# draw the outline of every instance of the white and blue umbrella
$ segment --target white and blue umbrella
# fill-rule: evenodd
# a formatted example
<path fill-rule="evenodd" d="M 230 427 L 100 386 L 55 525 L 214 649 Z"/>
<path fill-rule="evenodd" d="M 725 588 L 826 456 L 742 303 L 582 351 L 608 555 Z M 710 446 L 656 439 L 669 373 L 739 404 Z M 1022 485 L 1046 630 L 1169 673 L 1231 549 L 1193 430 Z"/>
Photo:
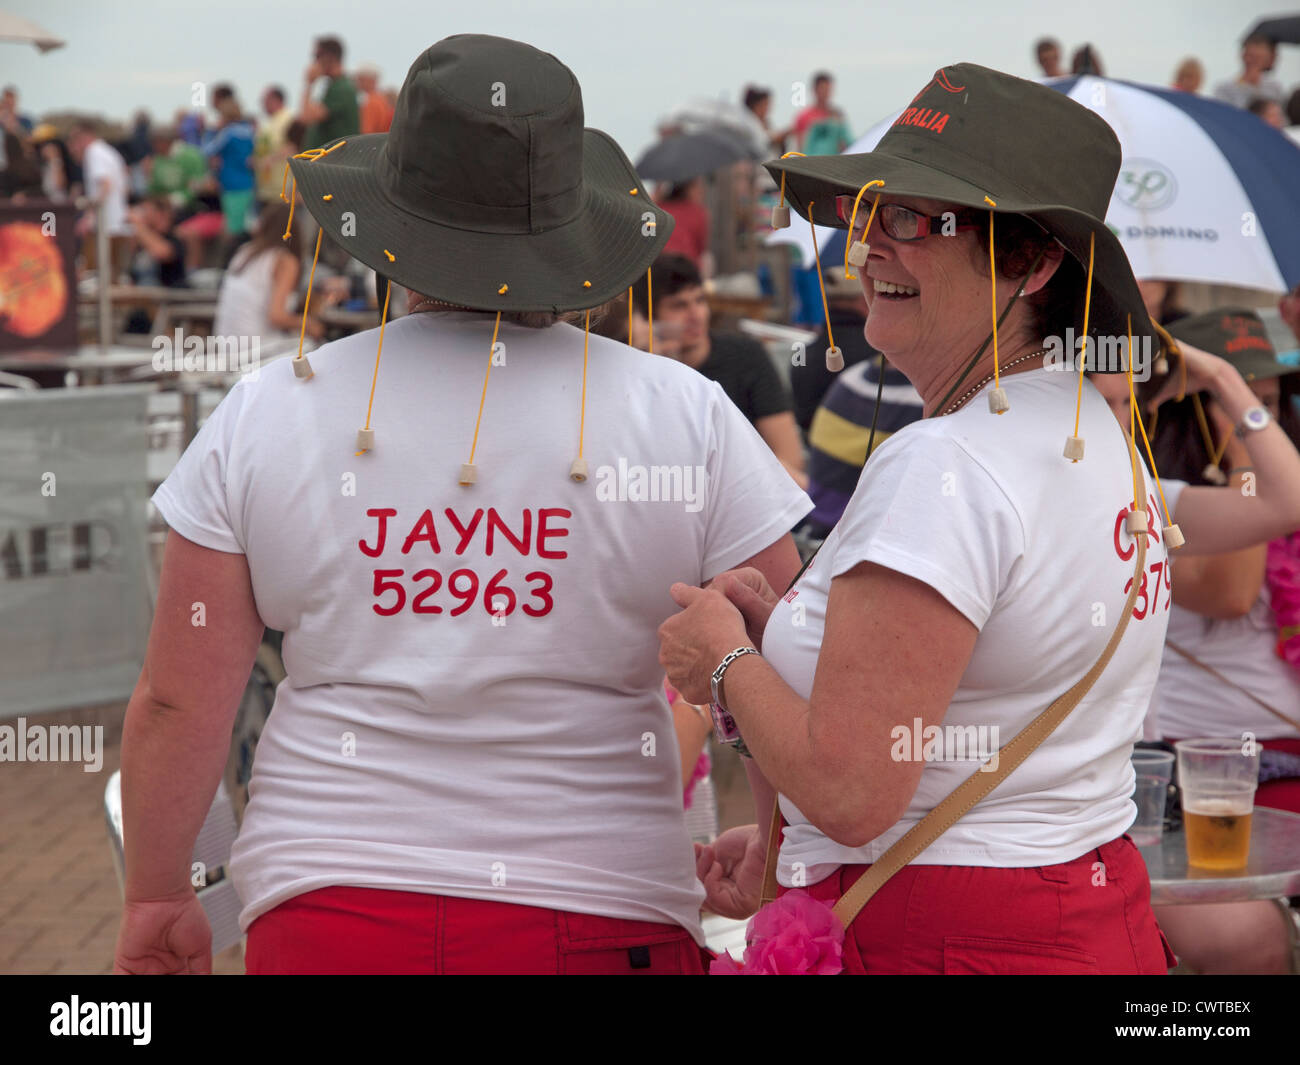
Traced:
<path fill-rule="evenodd" d="M 1137 277 L 1233 285 L 1280 293 L 1300 283 L 1300 147 L 1253 114 L 1212 99 L 1163 88 L 1089 76 L 1052 79 L 1044 83 L 1100 114 L 1115 131 L 1122 147 L 1121 169 L 1105 220 L 1119 237 Z M 806 266 L 812 263 L 811 236 L 796 220 L 794 228 L 773 234 L 773 241 L 800 245 Z M 824 262 L 842 254 L 844 231 L 819 227 L 819 244 Z M 893 115 L 850 146 L 849 152 L 870 151 L 893 122 Z"/>

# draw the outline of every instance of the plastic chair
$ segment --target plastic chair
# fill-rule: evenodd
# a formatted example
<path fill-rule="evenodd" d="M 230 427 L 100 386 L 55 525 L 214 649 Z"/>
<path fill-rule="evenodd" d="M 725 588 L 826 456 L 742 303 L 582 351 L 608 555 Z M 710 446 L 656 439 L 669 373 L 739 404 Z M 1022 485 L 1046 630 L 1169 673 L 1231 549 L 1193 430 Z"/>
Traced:
<path fill-rule="evenodd" d="M 218 788 L 195 844 L 192 867 L 196 878 L 201 882 L 197 895 L 207 915 L 212 934 L 212 953 L 216 954 L 238 943 L 242 937 L 237 918 L 243 906 L 228 875 L 231 849 L 237 833 L 235 812 L 223 782 Z M 104 798 L 106 817 L 112 852 L 120 888 L 124 889 L 125 878 L 120 771 L 115 771 L 108 780 Z"/>

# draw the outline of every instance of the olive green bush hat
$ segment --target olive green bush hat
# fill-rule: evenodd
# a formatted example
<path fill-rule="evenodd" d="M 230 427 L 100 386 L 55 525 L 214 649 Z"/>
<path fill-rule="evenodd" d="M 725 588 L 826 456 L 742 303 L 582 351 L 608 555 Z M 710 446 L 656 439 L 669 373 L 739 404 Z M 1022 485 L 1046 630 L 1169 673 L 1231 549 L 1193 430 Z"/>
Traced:
<path fill-rule="evenodd" d="M 1255 311 L 1248 308 L 1227 307 L 1181 319 L 1171 324 L 1169 330 L 1173 337 L 1223 358 L 1234 366 L 1247 382 L 1300 372 L 1300 367 L 1280 363 L 1263 321 Z"/>
<path fill-rule="evenodd" d="M 1029 216 L 1050 233 L 1087 270 L 1093 249 L 1092 290 L 1088 333 L 1126 337 L 1130 316 L 1135 344 L 1142 351 L 1140 337 L 1149 336 L 1153 351 L 1161 347 L 1124 249 L 1104 220 L 1121 162 L 1121 147 L 1114 132 L 1101 117 L 1054 89 L 974 64 L 962 63 L 939 69 L 870 152 L 850 155 L 781 158 L 764 165 L 783 185 L 784 196 L 799 213 L 819 225 L 845 228 L 836 211 L 836 197 L 869 191 L 888 196 L 924 197 L 994 212 Z"/>
<path fill-rule="evenodd" d="M 423 52 L 409 68 L 388 134 L 358 135 L 293 158 L 291 170 L 305 204 L 327 234 L 355 258 L 408 289 L 441 301 L 477 310 L 564 312 L 599 306 L 624 293 L 658 256 L 673 229 L 673 218 L 651 201 L 626 155 L 606 133 L 585 127 L 581 89 L 573 73 L 554 56 L 521 42 L 487 35 L 459 35 L 446 38 Z"/>

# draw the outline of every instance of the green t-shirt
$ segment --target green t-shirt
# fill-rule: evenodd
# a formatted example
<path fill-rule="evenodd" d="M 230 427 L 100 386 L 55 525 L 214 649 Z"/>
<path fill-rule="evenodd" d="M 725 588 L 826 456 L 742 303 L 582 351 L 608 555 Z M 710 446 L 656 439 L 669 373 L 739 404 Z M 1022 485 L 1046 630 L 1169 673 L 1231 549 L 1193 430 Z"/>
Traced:
<path fill-rule="evenodd" d="M 357 135 L 360 131 L 360 119 L 356 88 L 347 76 L 339 76 L 330 81 L 319 101 L 329 112 L 325 119 L 308 127 L 305 138 L 304 148 L 320 147 L 340 138 Z"/>
<path fill-rule="evenodd" d="M 209 168 L 203 154 L 195 147 L 183 142 L 176 142 L 166 156 L 154 156 L 148 188 L 149 195 L 168 195 L 178 207 L 192 203 L 195 196 L 192 184 L 206 175 Z"/>

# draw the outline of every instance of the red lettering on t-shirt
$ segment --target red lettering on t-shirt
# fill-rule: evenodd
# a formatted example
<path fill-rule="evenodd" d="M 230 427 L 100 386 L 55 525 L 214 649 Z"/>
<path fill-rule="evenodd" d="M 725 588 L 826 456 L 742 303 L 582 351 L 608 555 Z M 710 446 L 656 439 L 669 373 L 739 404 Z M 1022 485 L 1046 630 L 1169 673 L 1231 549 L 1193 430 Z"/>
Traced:
<path fill-rule="evenodd" d="M 472 539 L 475 530 L 484 513 L 482 509 L 476 509 L 468 526 L 462 526 L 451 508 L 446 508 L 445 513 L 448 519 L 455 529 L 460 538 L 460 541 L 454 552 L 458 555 L 462 555 Z"/>
<path fill-rule="evenodd" d="M 368 547 L 363 539 L 358 541 L 358 545 L 361 551 L 370 557 L 377 557 L 382 553 L 386 538 L 386 525 L 388 517 L 395 517 L 397 512 L 394 508 L 373 508 L 366 511 L 367 517 L 378 517 L 377 538 L 377 544 L 373 549 Z"/>
<path fill-rule="evenodd" d="M 429 543 L 434 553 L 440 553 L 440 548 L 437 538 L 431 511 L 426 509 L 421 515 L 404 541 L 402 549 L 402 554 L 408 554 L 415 543 L 422 541 Z"/>
<path fill-rule="evenodd" d="M 554 559 L 560 559 L 567 558 L 567 551 L 548 551 L 545 543 L 548 537 L 560 537 L 569 535 L 568 529 L 559 528 L 548 528 L 548 519 L 553 517 L 560 518 L 572 518 L 572 512 L 563 508 L 541 508 L 538 512 L 537 536 L 536 540 L 538 555 L 543 558 Z"/>
<path fill-rule="evenodd" d="M 1136 547 L 1131 543 L 1126 552 L 1121 546 L 1120 539 L 1120 531 L 1124 528 L 1126 519 L 1131 507 L 1124 507 L 1118 512 L 1115 522 L 1113 536 L 1114 547 L 1119 558 L 1126 561 L 1131 558 Z"/>
<path fill-rule="evenodd" d="M 485 551 L 488 556 L 493 555 L 494 545 L 494 531 L 499 529 L 503 535 L 515 548 L 520 554 L 525 556 L 529 553 L 531 538 L 531 511 L 525 507 L 523 511 L 522 539 L 516 538 L 494 507 L 487 510 L 488 519 L 486 533 L 486 542 Z"/>

